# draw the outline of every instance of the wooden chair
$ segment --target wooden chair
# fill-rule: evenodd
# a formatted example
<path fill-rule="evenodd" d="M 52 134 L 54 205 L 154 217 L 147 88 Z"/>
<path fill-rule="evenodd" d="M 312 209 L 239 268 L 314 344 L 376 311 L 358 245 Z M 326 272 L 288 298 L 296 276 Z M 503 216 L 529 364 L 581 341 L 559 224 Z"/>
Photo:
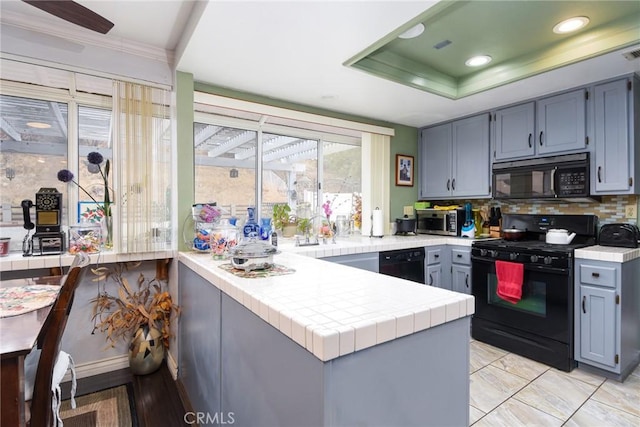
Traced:
<path fill-rule="evenodd" d="M 78 257 L 71 267 L 60 292 L 43 327 L 43 333 L 38 339 L 37 347 L 41 349 L 40 357 L 38 362 L 33 385 L 33 395 L 30 406 L 31 412 L 30 427 L 48 427 L 56 424 L 56 415 L 52 409 L 52 405 L 54 397 L 53 388 L 54 369 L 59 358 L 60 352 L 60 343 L 67 321 L 76 289 L 82 278 L 87 266 L 78 266 Z M 60 360 L 61 363 L 68 363 L 68 356 L 65 352 L 66 360 Z"/>

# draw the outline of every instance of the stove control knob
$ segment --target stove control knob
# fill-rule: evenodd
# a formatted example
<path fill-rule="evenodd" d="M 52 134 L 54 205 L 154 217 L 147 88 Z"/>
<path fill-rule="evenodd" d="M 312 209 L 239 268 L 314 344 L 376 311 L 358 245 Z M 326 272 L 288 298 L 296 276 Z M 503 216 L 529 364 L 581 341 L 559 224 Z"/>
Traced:
<path fill-rule="evenodd" d="M 510 260 L 516 260 L 519 255 L 518 253 L 510 253 L 509 256 Z"/>
<path fill-rule="evenodd" d="M 539 258 L 537 255 L 532 255 L 530 258 L 531 262 L 535 263 L 538 262 Z"/>
<path fill-rule="evenodd" d="M 494 258 L 497 258 L 498 254 L 498 251 L 496 250 L 491 250 L 490 252 L 490 256 Z"/>
<path fill-rule="evenodd" d="M 547 265 L 552 263 L 552 258 L 550 256 L 546 256 L 544 259 L 544 264 L 548 264 Z"/>
<path fill-rule="evenodd" d="M 487 249 L 480 249 L 480 255 L 482 256 L 486 256 L 488 251 Z"/>

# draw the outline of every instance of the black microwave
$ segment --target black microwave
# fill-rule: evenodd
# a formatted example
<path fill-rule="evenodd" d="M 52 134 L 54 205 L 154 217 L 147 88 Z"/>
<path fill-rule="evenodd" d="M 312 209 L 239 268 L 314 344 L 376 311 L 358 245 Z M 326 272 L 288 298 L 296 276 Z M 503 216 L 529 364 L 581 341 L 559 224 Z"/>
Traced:
<path fill-rule="evenodd" d="M 590 173 L 589 152 L 569 155 L 557 156 L 535 159 L 495 163 L 493 166 L 492 181 L 493 199 L 593 199 L 590 195 Z"/>

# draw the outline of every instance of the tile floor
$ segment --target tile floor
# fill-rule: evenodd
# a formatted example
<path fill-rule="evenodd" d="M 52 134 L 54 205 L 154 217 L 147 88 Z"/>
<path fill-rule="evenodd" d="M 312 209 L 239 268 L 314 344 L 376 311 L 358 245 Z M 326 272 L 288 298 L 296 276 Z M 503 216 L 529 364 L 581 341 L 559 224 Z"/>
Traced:
<path fill-rule="evenodd" d="M 622 383 L 576 369 L 569 373 L 558 370 L 478 341 L 473 340 L 471 344 L 470 359 L 470 423 L 473 427 L 519 426 L 568 426 L 572 427 L 595 426 L 600 427 L 627 426 L 640 427 L 640 366 Z"/>

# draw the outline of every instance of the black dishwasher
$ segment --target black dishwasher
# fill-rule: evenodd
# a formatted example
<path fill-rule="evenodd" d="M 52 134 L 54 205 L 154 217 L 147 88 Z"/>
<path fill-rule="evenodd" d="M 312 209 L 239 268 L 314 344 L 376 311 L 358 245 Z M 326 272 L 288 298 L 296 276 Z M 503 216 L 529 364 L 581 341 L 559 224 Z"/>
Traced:
<path fill-rule="evenodd" d="M 379 252 L 379 273 L 417 282 L 425 285 L 425 267 L 424 263 L 425 257 L 425 248 L 414 248 L 408 249 Z"/>

